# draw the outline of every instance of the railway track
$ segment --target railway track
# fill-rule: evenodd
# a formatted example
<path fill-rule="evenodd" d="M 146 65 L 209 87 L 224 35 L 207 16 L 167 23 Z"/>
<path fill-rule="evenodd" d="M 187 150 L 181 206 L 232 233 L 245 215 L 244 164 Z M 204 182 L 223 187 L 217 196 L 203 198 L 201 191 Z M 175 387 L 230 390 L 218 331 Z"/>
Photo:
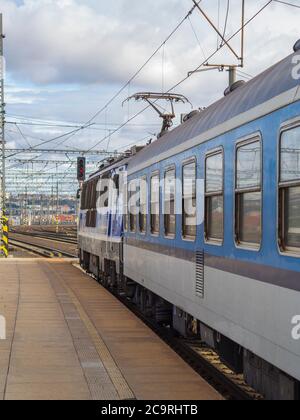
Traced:
<path fill-rule="evenodd" d="M 41 256 L 48 258 L 76 258 L 76 256 L 75 255 L 64 252 L 51 248 L 39 246 L 39 247 L 27 244 L 23 242 L 12 240 L 10 242 L 13 246 L 38 255 Z"/>
<path fill-rule="evenodd" d="M 15 234 L 20 235 L 37 238 L 44 239 L 48 239 L 56 242 L 60 242 L 77 245 L 77 236 L 73 235 L 66 235 L 65 233 L 37 232 L 23 232 L 11 231 L 11 234 Z"/>
<path fill-rule="evenodd" d="M 70 243 L 66 243 L 63 241 L 55 240 L 51 238 L 45 238 L 35 237 L 31 235 L 27 234 L 21 234 L 10 234 L 9 242 L 13 246 L 47 258 L 77 258 L 77 247 L 75 242 Z"/>
<path fill-rule="evenodd" d="M 180 337 L 176 331 L 171 328 L 159 325 L 155 320 L 148 317 L 130 300 L 121 294 L 111 288 L 104 285 L 100 281 L 100 284 L 104 287 L 137 316 L 175 351 L 198 373 L 222 395 L 228 400 L 248 400 L 255 401 L 264 400 L 263 396 L 259 394 L 244 382 L 242 375 L 236 374 L 227 366 L 223 364 L 216 352 L 197 339 L 187 339 Z M 98 281 L 94 275 L 88 274 L 96 281 Z M 81 270 L 85 272 L 81 267 Z"/>
<path fill-rule="evenodd" d="M 113 292 L 116 297 L 133 312 L 172 348 L 200 375 L 228 400 L 263 400 L 263 397 L 246 384 L 241 375 L 236 374 L 220 361 L 218 354 L 198 340 L 188 340 L 179 336 L 177 332 L 169 328 L 163 327 L 159 325 L 153 320 L 147 317 L 131 302 L 127 299 Z"/>

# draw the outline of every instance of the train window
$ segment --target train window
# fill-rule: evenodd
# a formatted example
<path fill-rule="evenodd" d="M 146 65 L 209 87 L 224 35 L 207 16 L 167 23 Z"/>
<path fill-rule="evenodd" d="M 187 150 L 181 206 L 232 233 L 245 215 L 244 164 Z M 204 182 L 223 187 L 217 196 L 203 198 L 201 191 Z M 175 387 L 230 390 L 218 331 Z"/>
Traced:
<path fill-rule="evenodd" d="M 256 248 L 260 247 L 262 230 L 261 228 L 262 200 L 261 184 L 262 178 L 261 164 L 262 160 L 261 155 L 262 153 L 260 140 L 256 139 L 244 142 L 237 146 L 236 157 L 236 195 L 235 193 L 236 207 L 235 227 L 236 235 L 236 241 L 238 245 L 247 245 Z"/>
<path fill-rule="evenodd" d="M 91 189 L 91 183 L 89 180 L 87 183 L 86 193 L 85 202 L 85 206 L 87 211 L 86 218 L 86 227 L 90 227 L 90 207 Z"/>
<path fill-rule="evenodd" d="M 182 221 L 182 226 L 183 238 L 188 239 L 195 240 L 196 236 L 197 219 L 196 210 L 196 162 L 197 161 L 193 160 L 183 165 L 183 198 Z"/>
<path fill-rule="evenodd" d="M 110 187 L 106 186 L 104 188 L 104 195 L 103 206 L 104 208 L 108 208 L 109 206 L 109 188 Z"/>
<path fill-rule="evenodd" d="M 93 195 L 94 187 L 93 189 L 94 183 L 94 181 L 90 181 L 89 184 L 89 210 L 92 210 L 93 206 L 92 207 Z"/>
<path fill-rule="evenodd" d="M 90 206 L 91 190 L 91 183 L 92 182 L 88 181 L 87 186 L 86 202 L 86 209 L 89 210 L 90 210 Z"/>
<path fill-rule="evenodd" d="M 175 194 L 176 188 L 176 175 L 175 168 L 166 170 L 164 180 L 164 230 L 166 236 L 174 238 L 176 234 L 176 221 L 175 202 L 176 192 Z"/>
<path fill-rule="evenodd" d="M 123 190 L 123 227 L 125 232 L 129 231 L 128 230 L 128 187 L 127 178 L 126 181 L 124 179 Z"/>
<path fill-rule="evenodd" d="M 282 133 L 281 139 L 280 174 L 280 180 L 283 184 L 283 182 L 297 181 L 299 182 L 300 178 L 300 126 L 293 129 L 291 129 Z"/>
<path fill-rule="evenodd" d="M 150 194 L 150 220 L 151 234 L 158 235 L 160 230 L 160 179 L 159 174 L 156 174 L 151 177 Z"/>
<path fill-rule="evenodd" d="M 140 187 L 139 192 L 140 190 L 139 209 L 139 229 L 141 233 L 146 233 L 147 219 L 147 179 L 148 178 L 144 177 L 140 179 Z"/>
<path fill-rule="evenodd" d="M 92 188 L 91 195 L 91 209 L 95 210 L 97 205 L 97 186 L 99 178 L 97 178 L 92 181 L 91 190 Z"/>
<path fill-rule="evenodd" d="M 84 209 L 87 210 L 88 208 L 88 183 L 85 184 L 84 197 Z"/>
<path fill-rule="evenodd" d="M 88 184 L 84 183 L 82 188 L 81 197 L 81 210 L 86 210 L 86 199 L 87 185 Z"/>
<path fill-rule="evenodd" d="M 95 228 L 97 224 L 97 186 L 99 178 L 95 178 L 91 183 L 91 204 L 90 202 L 91 207 L 90 222 L 90 227 L 94 227 Z"/>
<path fill-rule="evenodd" d="M 300 126 L 282 133 L 280 144 L 280 182 L 279 189 L 280 193 L 279 204 L 279 213 L 280 221 L 279 226 L 280 230 L 279 235 L 280 244 L 283 251 L 295 251 L 299 252 L 300 246 Z"/>
<path fill-rule="evenodd" d="M 136 192 L 137 194 L 136 187 L 136 181 L 134 180 L 129 183 L 128 196 L 129 200 L 128 204 L 129 218 L 129 228 L 130 232 L 136 232 L 137 224 L 137 216 L 137 211 Z"/>
<path fill-rule="evenodd" d="M 123 216 L 123 223 L 124 231 L 127 232 L 128 230 L 128 216 L 129 215 L 125 214 Z"/>
<path fill-rule="evenodd" d="M 100 208 L 105 208 L 109 207 L 109 176 L 105 175 L 104 174 L 101 178 L 100 185 L 98 188 L 98 191 L 96 191 L 96 200 L 98 197 L 98 200 Z M 99 179 L 98 179 L 96 184 L 96 188 L 99 181 Z"/>
<path fill-rule="evenodd" d="M 224 177 L 223 172 L 223 151 L 219 151 L 206 156 L 205 199 L 205 236 L 207 241 L 211 241 L 222 242 L 224 233 L 224 203 L 223 180 Z"/>

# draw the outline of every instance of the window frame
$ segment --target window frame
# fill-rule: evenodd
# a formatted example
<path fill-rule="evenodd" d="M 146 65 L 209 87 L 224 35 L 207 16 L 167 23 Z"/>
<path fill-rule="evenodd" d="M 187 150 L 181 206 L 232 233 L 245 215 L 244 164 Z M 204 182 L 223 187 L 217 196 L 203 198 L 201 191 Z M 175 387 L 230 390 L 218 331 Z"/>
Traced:
<path fill-rule="evenodd" d="M 97 200 L 100 200 L 101 209 L 108 209 L 110 204 L 109 202 L 110 194 L 110 193 L 109 189 L 104 189 L 102 192 L 102 184 L 103 180 L 108 179 L 110 179 L 110 176 L 108 176 L 108 173 L 104 173 L 106 174 L 103 174 L 99 177 L 98 182 L 100 182 L 100 189 L 97 193 Z M 108 193 L 108 197 L 107 200 L 104 201 L 102 197 L 102 196 L 107 193 Z"/>
<path fill-rule="evenodd" d="M 140 234 L 145 236 L 147 233 L 147 229 L 148 225 L 147 220 L 148 222 L 148 216 L 147 212 L 148 206 L 148 197 L 147 193 L 148 189 L 147 184 L 148 179 L 146 174 L 139 179 L 139 204 L 138 223 L 138 230 Z M 146 214 L 144 215 L 142 215 L 141 210 L 141 181 L 145 181 L 146 184 L 145 195 L 146 200 L 145 205 Z M 141 217 L 145 217 L 145 228 L 143 231 L 141 228 Z"/>
<path fill-rule="evenodd" d="M 137 214 L 133 215 L 131 213 L 131 208 L 129 205 L 129 200 L 131 200 L 131 198 L 132 194 L 136 194 L 137 190 L 137 179 L 133 179 L 128 182 L 127 204 L 128 214 L 128 224 L 127 231 L 132 234 L 138 233 L 137 232 L 138 226 L 137 222 L 138 222 L 137 218 Z M 133 217 L 135 227 L 136 228 L 132 229 L 132 219 Z M 134 184 L 135 188 L 134 193 L 131 189 L 132 184 L 133 186 Z M 137 210 L 137 203 L 135 206 L 135 210 Z M 130 191 L 130 195 L 129 193 Z"/>
<path fill-rule="evenodd" d="M 149 189 L 148 187 L 149 195 L 149 204 L 148 202 L 149 210 L 149 222 L 150 232 L 151 236 L 155 237 L 159 237 L 161 232 L 160 222 L 161 220 L 160 213 L 161 215 L 161 208 L 160 179 L 160 172 L 161 171 L 157 170 L 153 172 L 152 172 L 150 176 Z M 158 231 L 153 231 L 152 226 L 152 179 L 156 177 L 158 177 L 158 183 L 159 187 L 158 194 L 158 206 L 159 210 L 158 217 Z"/>
<path fill-rule="evenodd" d="M 97 185 L 100 178 L 98 175 L 97 177 L 93 178 L 92 184 L 91 189 L 92 187 L 91 204 L 91 211 L 90 222 L 91 226 L 89 227 L 96 228 L 97 226 Z"/>
<path fill-rule="evenodd" d="M 92 189 L 91 204 L 91 208 L 92 210 L 96 210 L 97 208 L 97 186 L 99 179 L 99 177 L 95 177 L 93 180 L 92 185 Z"/>
<path fill-rule="evenodd" d="M 80 202 L 81 211 L 85 211 L 87 210 L 86 207 L 86 203 L 87 187 L 87 182 L 84 182 L 82 187 L 81 196 L 81 204 Z"/>
<path fill-rule="evenodd" d="M 123 186 L 123 208 L 122 212 L 123 214 L 123 229 L 124 233 L 128 233 L 129 231 L 129 223 L 128 204 L 128 180 L 126 177 L 126 179 Z"/>
<path fill-rule="evenodd" d="M 205 173 L 204 192 L 204 198 L 205 202 L 204 204 L 205 208 L 204 213 L 204 241 L 206 244 L 218 246 L 223 246 L 224 242 L 225 234 L 225 157 L 224 146 L 219 147 L 209 151 L 205 155 L 205 162 L 204 169 Z M 207 227 L 208 219 L 207 215 L 208 210 L 207 205 L 207 199 L 212 197 L 222 197 L 223 201 L 223 232 L 222 239 L 212 238 L 208 238 L 208 225 Z M 220 153 L 222 156 L 222 191 L 207 192 L 207 159 L 211 157 L 219 155 Z"/>
<path fill-rule="evenodd" d="M 87 182 L 86 205 L 87 208 L 85 209 L 87 210 L 86 215 L 86 227 L 91 228 L 92 226 L 92 203 L 93 181 L 94 183 L 93 179 L 89 179 Z"/>
<path fill-rule="evenodd" d="M 166 239 L 173 240 L 176 238 L 177 224 L 176 210 L 177 206 L 176 197 L 176 166 L 174 165 L 170 165 L 164 169 L 164 179 L 163 177 L 164 182 L 163 191 L 163 200 L 162 200 L 164 211 L 163 217 L 164 227 L 163 225 L 164 236 Z M 174 200 L 175 221 L 175 233 L 169 234 L 171 233 L 166 233 L 166 224 L 165 203 L 165 189 L 166 183 L 165 185 L 166 179 L 166 175 L 171 172 L 174 172 L 174 178 L 175 184 L 174 189 L 175 187 Z"/>
<path fill-rule="evenodd" d="M 197 208 L 198 210 L 197 203 L 197 160 L 196 156 L 192 156 L 182 162 L 181 173 L 181 186 L 182 190 L 181 193 L 182 194 L 181 201 L 182 205 L 181 218 L 181 232 L 182 240 L 186 242 L 190 242 L 195 243 L 197 239 L 197 232 L 198 228 L 197 221 Z M 196 194 L 196 230 L 195 235 L 194 237 L 187 235 L 185 235 L 184 230 L 184 177 L 184 168 L 193 163 L 195 164 L 195 178 L 196 186 L 195 184 Z"/>
<path fill-rule="evenodd" d="M 296 258 L 300 258 L 300 247 L 291 247 L 285 245 L 285 204 L 286 206 L 285 197 L 286 191 L 293 187 L 300 187 L 300 178 L 298 179 L 286 181 L 281 181 L 281 167 L 282 157 L 281 150 L 282 138 L 283 134 L 296 128 L 300 127 L 300 121 L 298 116 L 297 118 L 290 121 L 284 123 L 280 128 L 278 142 L 277 161 L 278 163 L 277 178 L 277 240 L 278 250 L 281 255 L 289 255 Z"/>
<path fill-rule="evenodd" d="M 264 153 L 263 146 L 263 140 L 261 132 L 257 132 L 237 141 L 235 145 L 235 153 L 234 157 L 235 161 L 234 168 L 234 190 L 233 201 L 234 215 L 233 222 L 234 241 L 236 248 L 242 249 L 255 252 L 259 252 L 261 250 L 263 242 L 263 231 L 264 233 L 263 224 L 264 196 L 264 188 L 263 181 L 264 183 L 263 168 Z M 236 198 L 239 197 L 243 194 L 252 193 L 258 193 L 259 191 L 261 195 L 260 218 L 261 234 L 260 238 L 260 242 L 258 244 L 242 241 L 239 240 L 239 223 L 240 219 L 239 214 L 239 199 Z M 238 150 L 242 147 L 256 142 L 260 142 L 260 182 L 259 187 L 237 188 L 237 164 Z"/>

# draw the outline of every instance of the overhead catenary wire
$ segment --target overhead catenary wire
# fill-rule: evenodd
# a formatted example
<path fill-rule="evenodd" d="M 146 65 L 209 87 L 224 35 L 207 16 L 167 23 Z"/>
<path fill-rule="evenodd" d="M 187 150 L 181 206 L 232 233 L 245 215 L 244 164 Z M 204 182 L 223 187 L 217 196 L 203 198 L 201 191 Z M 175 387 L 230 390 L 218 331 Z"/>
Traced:
<path fill-rule="evenodd" d="M 77 133 L 85 128 L 89 128 L 91 126 L 83 127 L 82 125 L 78 127 L 78 128 L 67 133 L 62 134 L 61 136 L 57 136 L 48 140 L 44 140 L 40 138 L 28 135 L 27 137 L 28 137 L 39 140 L 42 142 L 37 145 L 33 146 L 27 141 L 31 151 L 32 149 L 33 153 L 35 149 L 41 146 L 60 139 L 61 138 L 64 140 L 54 147 L 58 147 L 62 145 L 68 141 L 77 134 Z M 160 124 L 148 124 L 150 125 L 144 124 L 135 124 L 135 126 L 145 127 L 148 126 L 157 126 Z M 18 126 L 19 123 L 11 123 L 16 126 L 18 130 L 24 139 L 26 140 L 26 139 Z M 17 155 L 22 152 L 17 152 L 6 157 L 9 158 L 13 157 Z M 43 156 L 43 154 L 40 154 L 35 158 L 39 158 Z M 19 166 L 20 165 L 16 164 L 11 169 Z M 18 134 L 11 130 L 10 130 L 10 132 Z M 78 153 L 80 153 L 80 151 L 78 148 Z M 104 130 L 107 131 L 107 128 Z M 108 152 L 108 147 L 107 150 Z"/>
<path fill-rule="evenodd" d="M 169 89 L 166 93 L 168 93 L 177 88 L 187 80 L 195 73 L 206 63 L 218 53 L 226 44 L 225 42 L 221 47 L 217 49 L 206 59 L 193 71 L 191 72 L 177 83 Z M 234 38 L 247 26 L 260 14 L 273 2 L 273 0 L 269 0 L 250 18 L 234 33 L 225 41 L 228 43 Z M 126 126 L 126 124 L 132 121 L 147 110 L 151 106 L 148 105 L 138 112 L 129 119 L 114 130 L 111 134 L 112 135 L 116 133 Z M 107 140 L 107 136 L 106 136 L 100 140 L 92 147 L 87 151 L 89 152 L 93 150 L 97 147 L 102 143 Z"/>
<path fill-rule="evenodd" d="M 21 130 L 18 124 L 16 124 L 16 127 L 24 140 L 25 140 L 26 144 L 31 148 L 32 146 L 25 135 L 24 134 Z"/>
<path fill-rule="evenodd" d="M 17 116 L 9 116 L 13 119 L 18 119 L 18 121 L 6 121 L 6 124 L 13 125 L 19 124 L 18 125 L 43 127 L 56 128 L 81 128 L 84 124 L 83 122 L 73 123 L 64 123 L 47 122 L 47 120 L 41 121 L 43 120 L 35 120 L 41 122 L 37 122 L 32 118 L 28 118 L 29 122 L 23 121 L 19 121 L 25 118 Z M 87 129 L 94 130 L 99 130 L 101 131 L 106 129 L 99 128 L 96 126 L 106 126 L 104 125 L 113 126 L 117 126 L 121 123 L 112 122 L 102 123 L 94 123 Z M 131 124 L 135 127 L 140 127 L 155 126 L 160 125 L 157 123 L 147 123 L 143 124 Z"/>
<path fill-rule="evenodd" d="M 218 12 L 217 25 L 219 31 L 220 29 L 220 23 L 221 7 L 221 0 L 218 0 Z M 217 49 L 219 46 L 219 35 L 217 32 Z"/>
<path fill-rule="evenodd" d="M 281 0 L 272 0 L 277 3 L 281 3 L 281 4 L 293 7 L 298 8 L 300 9 L 300 5 L 296 5 L 296 4 Z"/>
<path fill-rule="evenodd" d="M 63 139 L 63 141 L 58 144 L 55 145 L 55 147 L 58 147 L 70 140 L 73 137 L 79 132 L 84 129 L 90 128 L 93 124 L 91 124 L 87 126 L 82 126 L 84 125 L 79 126 L 74 130 L 71 131 L 47 140 L 42 139 L 34 136 L 28 135 L 25 137 L 23 133 L 21 131 L 19 126 L 17 125 L 21 123 L 12 122 L 11 124 L 15 125 L 21 135 L 26 141 L 29 146 L 29 150 L 32 150 L 33 154 L 35 149 L 39 147 L 54 141 L 61 139 Z M 26 138 L 27 137 L 28 137 L 39 140 L 42 142 L 37 145 L 31 145 Z M 22 152 L 17 152 L 6 157 L 9 158 L 13 157 L 17 155 Z M 149 126 L 146 124 L 147 125 L 141 124 L 137 124 L 134 126 L 138 126 L 142 127 Z M 9 168 L 11 169 L 16 168 L 20 165 L 17 164 L 12 167 Z M 160 124 L 149 124 L 150 127 L 151 126 L 157 126 Z M 40 158 L 44 155 L 42 154 L 39 155 L 35 158 Z M 12 133 L 18 134 L 13 131 L 9 130 Z M 28 117 L 21 117 L 26 119 Z M 78 148 L 78 153 L 80 153 L 80 151 Z M 14 117 L 17 118 L 19 117 Z"/>
<path fill-rule="evenodd" d="M 206 59 L 206 55 L 202 45 L 197 34 L 190 17 L 190 15 L 188 19 L 191 26 L 192 31 L 200 48 L 202 54 L 204 59 Z"/>
<path fill-rule="evenodd" d="M 194 6 L 180 23 L 169 36 L 153 54 L 126 84 L 119 91 L 108 103 L 111 103 L 128 85 L 139 73 L 160 49 L 164 46 L 167 41 L 179 28 L 188 17 L 190 21 L 190 16 L 195 6 Z M 123 123 L 109 133 L 109 137 L 109 138 L 118 131 L 126 126 L 145 111 L 145 110 L 150 107 L 146 106 L 146 107 Z M 42 144 L 44 144 L 58 139 L 69 135 L 72 136 L 76 134 L 77 130 L 75 130 L 69 133 L 66 133 L 53 139 L 47 140 Z M 256 13 L 244 26 L 248 25 L 252 20 L 274 0 L 271 0 Z M 169 92 L 177 87 L 191 76 L 187 76 L 169 90 Z M 105 136 L 105 140 L 104 138 L 89 150 L 90 151 L 96 148 L 101 142 L 107 140 L 108 136 Z M 91 121 L 101 114 L 102 111 L 100 110 L 89 121 Z M 78 132 L 86 128 L 85 123 L 80 127 L 78 127 Z M 229 41 L 240 32 L 242 28 L 232 36 L 228 41 Z M 216 51 L 208 59 L 214 56 L 217 51 Z M 203 63 L 197 68 L 199 68 L 205 63 Z M 108 105 L 104 108 L 106 109 Z M 34 147 L 33 149 L 34 153 Z"/>
<path fill-rule="evenodd" d="M 225 22 L 224 26 L 223 35 L 222 39 L 224 40 L 226 36 L 227 27 L 229 15 L 230 9 L 230 0 L 227 0 L 227 6 L 225 18 Z M 223 40 L 221 43 L 221 47 L 224 43 L 224 42 Z"/>
<path fill-rule="evenodd" d="M 134 74 L 118 91 L 102 108 L 98 111 L 84 124 L 78 130 L 78 132 L 82 130 L 87 128 L 101 113 L 105 111 L 110 104 L 125 90 L 140 73 L 153 58 L 160 50 L 166 44 L 193 12 L 196 6 L 195 4 L 188 12 L 185 16 L 174 29 L 159 46 L 144 63 Z M 137 115 L 133 116 L 135 117 L 129 119 L 126 123 L 122 124 L 121 127 L 126 127 L 127 123 L 134 119 Z M 104 137 L 106 138 L 103 141 L 110 137 L 111 133 L 110 132 L 109 135 Z M 55 140 L 50 140 L 45 142 L 44 144 L 51 141 L 57 140 L 57 138 L 53 139 Z M 121 128 L 116 129 L 118 130 L 113 130 L 112 134 L 113 134 Z M 73 133 L 73 132 L 67 133 L 63 136 L 66 136 Z M 87 151 L 92 151 L 95 147 L 93 147 Z M 77 134 L 75 129 L 73 135 Z M 202 1 L 200 0 L 198 4 Z M 39 147 L 40 146 L 34 146 Z"/>
<path fill-rule="evenodd" d="M 149 57 L 139 68 L 133 75 L 116 93 L 107 103 L 88 120 L 86 124 L 88 124 L 95 120 L 100 114 L 104 112 L 107 107 L 116 99 L 141 72 L 147 65 L 156 55 L 173 36 L 193 12 L 197 6 L 194 5 L 177 25 L 165 39 L 156 49 Z M 197 3 L 199 4 L 202 0 Z"/>
<path fill-rule="evenodd" d="M 250 79 L 254 77 L 254 76 L 240 69 L 238 69 L 239 72 L 250 78 Z"/>
<path fill-rule="evenodd" d="M 34 146 L 29 149 L 30 150 L 34 151 L 37 147 L 40 147 L 46 144 L 48 144 L 55 141 L 72 134 L 83 130 L 84 128 L 85 127 L 81 127 L 67 133 L 57 136 L 48 140 L 44 141 L 39 144 Z M 17 152 L 13 154 L 8 156 L 9 158 L 19 154 L 23 152 Z"/>
<path fill-rule="evenodd" d="M 231 41 L 234 38 L 247 26 L 261 13 L 275 0 L 270 0 L 262 6 L 254 15 L 245 22 L 243 26 L 242 26 L 226 40 L 227 43 Z M 168 92 L 172 91 L 178 87 L 187 80 L 195 73 L 206 63 L 212 58 L 219 52 L 219 50 L 215 50 L 210 56 L 195 69 L 191 72 L 185 77 L 171 88 L 170 88 Z M 227 44 L 223 44 L 222 48 Z"/>
<path fill-rule="evenodd" d="M 241 77 L 247 81 L 250 81 L 253 77 L 242 72 L 237 69 L 237 74 Z"/>
<path fill-rule="evenodd" d="M 168 36 L 153 53 L 129 80 L 107 103 L 106 106 L 112 102 L 137 76 L 143 69 L 151 60 L 161 48 L 165 46 L 166 43 L 174 34 L 188 18 L 191 23 L 190 17 L 195 7 L 194 5 L 189 11 L 186 16 L 185 16 Z M 298 8 L 300 8 L 300 6 L 286 1 L 280 0 L 272 0 L 266 4 L 263 8 L 273 1 L 279 3 Z M 86 123 L 83 124 L 82 127 L 78 127 L 79 131 L 84 128 L 86 128 L 85 125 L 89 122 L 92 121 L 103 112 L 104 106 Z M 226 22 L 225 27 L 226 29 L 228 18 L 226 12 Z M 121 128 L 124 128 L 128 123 L 126 124 L 121 124 Z M 118 129 L 113 131 L 113 133 L 120 130 L 120 126 L 118 126 Z M 228 4 L 227 11 L 229 8 L 229 0 Z M 66 132 L 65 136 L 69 135 Z M 51 141 L 53 140 L 47 140 L 46 142 Z M 97 129 L 94 126 L 93 129 Z M 75 131 L 74 135 L 77 133 Z"/>
<path fill-rule="evenodd" d="M 274 0 L 270 0 L 259 12 L 259 13 L 267 7 L 273 1 L 277 3 L 286 4 L 284 5 L 300 8 L 300 6 L 290 3 L 284 1 Z M 120 130 L 126 126 L 129 126 L 129 123 L 125 122 L 120 124 L 114 124 L 118 127 L 113 131 L 114 132 L 109 134 L 110 137 L 115 133 Z M 238 70 L 238 73 L 243 77 L 247 79 L 254 77 L 240 70 Z M 148 108 L 148 106 L 132 117 L 130 119 L 128 113 L 128 121 L 133 121 L 134 119 Z M 189 78 L 187 77 L 186 77 L 174 87 L 171 88 L 168 92 L 171 90 L 175 89 L 177 87 L 186 80 Z M 33 124 L 25 123 L 19 123 L 21 122 L 15 123 L 15 124 L 19 131 L 21 127 L 18 127 L 18 124 L 30 125 L 34 125 Z M 75 128 L 81 129 L 79 131 L 84 128 L 84 124 L 80 125 Z M 65 125 L 64 128 L 71 128 L 76 126 L 74 126 L 68 125 L 70 126 Z M 244 26 L 248 25 L 254 18 L 254 17 L 249 21 L 248 21 Z M 76 130 L 74 130 L 74 134 L 69 134 L 70 136 L 71 137 L 76 134 Z M 233 38 L 233 36 L 237 35 L 237 33 L 231 37 L 228 41 Z M 189 21 L 191 22 L 190 16 L 188 16 Z M 44 141 L 47 143 L 49 141 L 55 141 L 53 140 Z M 58 125 L 53 125 L 53 127 L 58 127 Z M 67 133 L 63 135 L 65 136 L 69 135 Z M 141 124 L 140 126 L 146 126 L 146 124 L 144 125 Z M 96 126 L 92 128 L 96 130 Z M 96 147 L 95 145 L 91 150 Z M 68 140 L 64 140 L 65 143 Z M 225 28 L 226 28 L 227 24 L 226 23 Z M 226 34 L 226 30 L 225 29 L 225 34 Z M 211 57 L 207 59 L 209 60 Z M 202 63 L 200 67 L 203 65 Z M 155 125 L 157 124 L 153 124 L 153 126 Z M 27 136 L 25 137 L 29 137 L 31 136 Z M 125 146 L 123 147 L 127 147 L 129 146 Z M 63 126 L 60 127 L 63 128 Z M 102 123 L 97 123 L 100 124 Z M 134 144 L 137 142 L 133 143 Z M 34 153 L 34 148 L 33 151 Z"/>
<path fill-rule="evenodd" d="M 158 52 L 161 48 L 165 48 L 166 44 L 169 40 L 178 30 L 182 25 L 191 15 L 196 7 L 196 3 L 188 12 L 180 22 L 159 46 L 150 56 L 144 63 L 134 74 L 104 106 L 98 111 L 84 124 L 78 128 L 78 132 L 89 127 L 87 126 L 102 113 L 123 91 L 128 86 L 130 86 L 130 84 L 146 66 Z M 62 136 L 64 137 L 69 135 L 72 137 L 78 133 L 75 129 L 74 132 L 66 133 Z M 55 141 L 59 138 L 49 139 L 42 144 L 47 144 L 47 142 Z M 127 121 L 125 124 L 121 124 L 121 127 L 125 127 L 128 123 Z M 113 134 L 120 129 L 118 126 L 117 130 L 113 130 L 112 133 Z M 33 149 L 40 146 L 40 145 L 32 147 Z M 133 121 L 133 118 L 128 119 Z M 133 117 L 136 118 L 137 114 Z M 110 130 L 109 137 L 111 134 Z M 200 0 L 198 4 L 202 1 Z M 105 140 L 107 137 L 105 135 Z M 93 147 L 91 150 L 95 148 Z"/>

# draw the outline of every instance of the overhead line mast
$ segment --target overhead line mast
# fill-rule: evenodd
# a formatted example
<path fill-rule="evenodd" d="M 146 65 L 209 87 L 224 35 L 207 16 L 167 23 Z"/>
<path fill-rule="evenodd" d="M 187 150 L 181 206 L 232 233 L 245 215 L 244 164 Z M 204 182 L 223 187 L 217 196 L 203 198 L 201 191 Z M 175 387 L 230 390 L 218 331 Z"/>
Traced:
<path fill-rule="evenodd" d="M 4 62 L 3 39 L 6 37 L 3 33 L 3 28 L 2 13 L 0 13 L 0 130 L 1 152 L 1 160 L 0 164 L 1 170 L 1 183 L 0 206 L 0 224 L 1 244 L 0 248 L 1 256 L 8 257 L 8 220 L 6 217 L 6 200 L 5 177 L 5 112 L 4 89 L 4 77 L 5 67 Z"/>

